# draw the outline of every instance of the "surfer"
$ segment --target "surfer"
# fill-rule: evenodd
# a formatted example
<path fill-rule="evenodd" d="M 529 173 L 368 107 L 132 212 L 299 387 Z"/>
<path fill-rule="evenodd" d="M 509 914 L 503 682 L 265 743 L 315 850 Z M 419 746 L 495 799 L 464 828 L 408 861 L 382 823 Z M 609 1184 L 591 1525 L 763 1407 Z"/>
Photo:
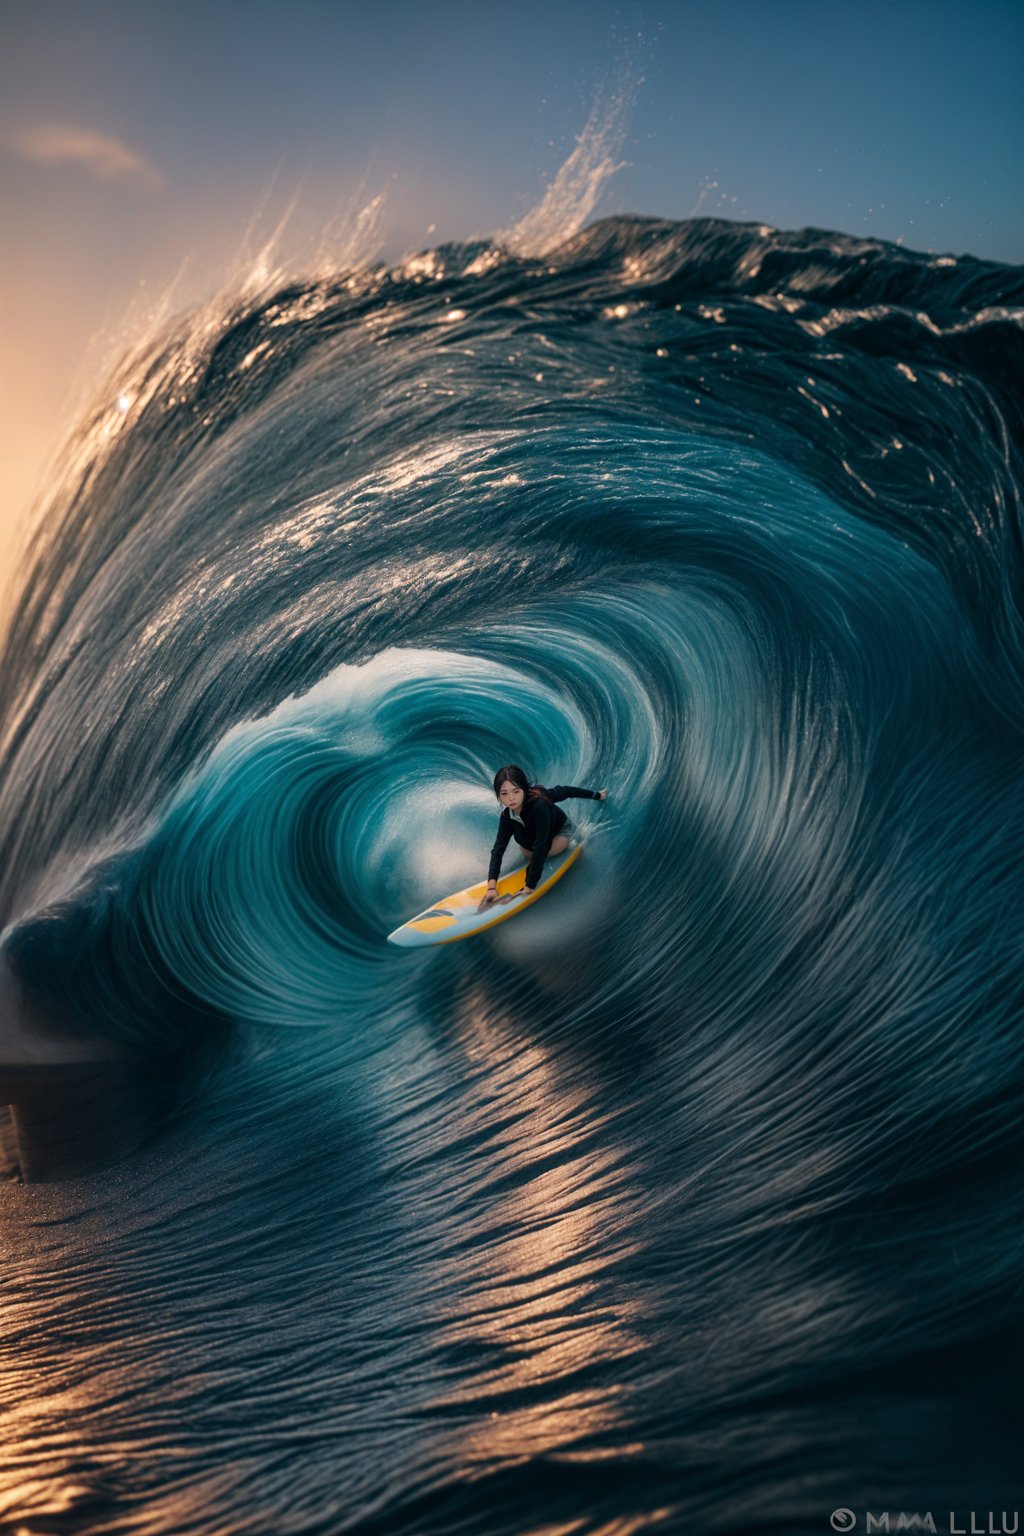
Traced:
<path fill-rule="evenodd" d="M 606 800 L 606 789 L 594 790 L 565 786 L 549 788 L 531 783 L 521 766 L 511 764 L 498 769 L 493 782 L 495 794 L 502 808 L 497 836 L 491 851 L 486 894 L 480 905 L 480 911 L 489 904 L 516 898 L 498 898 L 497 880 L 506 848 L 513 837 L 525 856 L 530 858 L 524 889 L 518 895 L 532 894 L 540 879 L 545 860 L 550 853 L 556 855 L 568 848 L 568 838 L 565 834 L 570 825 L 565 813 L 555 802 L 571 798 Z"/>

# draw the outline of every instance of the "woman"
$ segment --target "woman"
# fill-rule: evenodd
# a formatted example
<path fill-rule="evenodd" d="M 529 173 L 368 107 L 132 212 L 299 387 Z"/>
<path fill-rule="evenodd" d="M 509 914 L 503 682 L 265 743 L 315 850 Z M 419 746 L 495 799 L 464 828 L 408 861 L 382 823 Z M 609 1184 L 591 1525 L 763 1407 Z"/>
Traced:
<path fill-rule="evenodd" d="M 502 808 L 497 836 L 491 852 L 486 893 L 480 905 L 481 909 L 498 900 L 513 899 L 498 897 L 497 880 L 505 850 L 513 837 L 530 861 L 526 874 L 526 884 L 520 896 L 532 893 L 538 884 L 547 854 L 559 854 L 569 846 L 565 830 L 570 825 L 565 814 L 555 802 L 569 798 L 606 799 L 606 791 L 560 786 L 548 789 L 538 784 L 531 785 L 523 769 L 512 763 L 498 770 L 494 778 L 494 792 Z"/>

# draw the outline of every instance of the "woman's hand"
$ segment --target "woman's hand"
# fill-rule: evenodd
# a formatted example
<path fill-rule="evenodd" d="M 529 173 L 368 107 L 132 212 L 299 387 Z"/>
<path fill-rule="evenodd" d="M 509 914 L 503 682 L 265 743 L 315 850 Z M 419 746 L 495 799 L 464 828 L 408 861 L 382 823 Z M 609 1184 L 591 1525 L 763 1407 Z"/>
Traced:
<path fill-rule="evenodd" d="M 607 796 L 607 789 L 602 789 L 597 792 L 596 798 L 601 801 L 606 800 Z"/>
<path fill-rule="evenodd" d="M 477 913 L 483 912 L 489 906 L 494 904 L 500 899 L 496 885 L 494 886 L 489 886 L 478 906 Z"/>

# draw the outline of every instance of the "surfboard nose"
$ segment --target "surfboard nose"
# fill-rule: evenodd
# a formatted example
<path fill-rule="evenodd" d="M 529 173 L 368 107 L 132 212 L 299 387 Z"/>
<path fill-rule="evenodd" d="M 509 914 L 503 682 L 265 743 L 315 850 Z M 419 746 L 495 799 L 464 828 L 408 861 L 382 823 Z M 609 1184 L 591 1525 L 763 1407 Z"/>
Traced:
<path fill-rule="evenodd" d="M 421 918 L 413 919 L 388 935 L 388 941 L 400 947 L 416 947 L 424 942 L 422 937 L 437 934 L 455 923 L 454 915 L 448 913 L 440 914 L 428 913 Z"/>

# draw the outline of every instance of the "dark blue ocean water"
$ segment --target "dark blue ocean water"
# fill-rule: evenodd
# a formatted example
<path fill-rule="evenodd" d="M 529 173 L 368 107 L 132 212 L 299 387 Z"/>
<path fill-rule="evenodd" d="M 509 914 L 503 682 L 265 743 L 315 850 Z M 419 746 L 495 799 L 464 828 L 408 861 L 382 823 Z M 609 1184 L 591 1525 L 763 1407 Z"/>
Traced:
<path fill-rule="evenodd" d="M 253 1536 L 828 1531 L 830 1510 L 989 1511 L 1020 1499 L 1024 1124 L 1021 883 L 1024 710 L 1021 484 L 1022 270 L 814 231 L 616 218 L 535 259 L 479 245 L 232 294 L 127 357 L 69 447 L 24 573 L 0 677 L 0 911 L 4 954 L 32 1017 L 132 1052 L 90 1107 L 35 1088 L 17 1112 L 27 1172 L 0 1197 L 6 1272 L 0 1530 Z M 606 806 L 580 806 L 586 855 L 556 893 L 486 938 L 418 955 L 392 949 L 383 936 L 412 912 L 483 873 L 497 817 L 489 776 L 511 759 L 545 781 L 609 787 Z M 128 1150 L 105 1169 L 98 1150 L 122 1125 Z M 47 1163 L 56 1119 L 78 1150 Z"/>

